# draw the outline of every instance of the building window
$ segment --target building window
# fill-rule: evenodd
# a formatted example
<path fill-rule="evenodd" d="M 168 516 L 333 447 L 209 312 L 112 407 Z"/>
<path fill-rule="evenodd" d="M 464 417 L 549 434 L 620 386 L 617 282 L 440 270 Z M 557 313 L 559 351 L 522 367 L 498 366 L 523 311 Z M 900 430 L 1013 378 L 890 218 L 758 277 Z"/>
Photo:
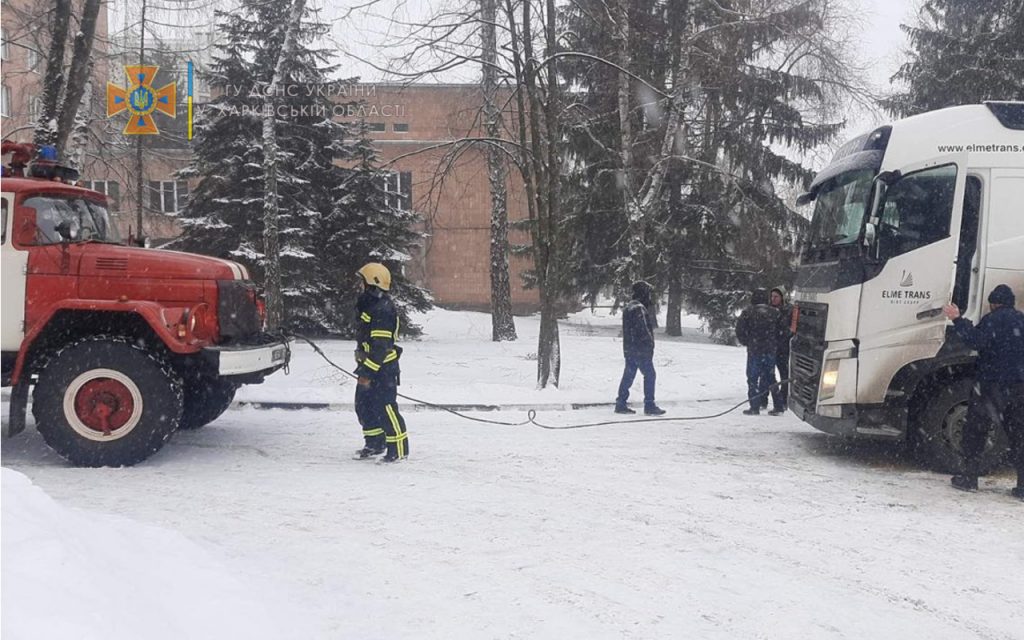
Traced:
<path fill-rule="evenodd" d="M 8 118 L 11 114 L 10 110 L 11 108 L 11 97 L 10 88 L 4 84 L 0 90 L 0 115 Z"/>
<path fill-rule="evenodd" d="M 403 211 L 410 211 L 412 208 L 412 185 L 411 172 L 386 172 L 381 179 L 381 183 L 385 196 L 385 202 L 388 207 Z"/>
<path fill-rule="evenodd" d="M 30 122 L 37 123 L 42 113 L 42 101 L 39 96 L 29 95 L 27 99 L 29 118 Z"/>
<path fill-rule="evenodd" d="M 186 181 L 149 181 L 149 193 L 150 209 L 160 212 L 170 214 L 177 213 L 183 210 L 187 202 L 188 196 L 188 185 Z"/>
<path fill-rule="evenodd" d="M 26 56 L 27 66 L 30 71 L 37 73 L 40 71 L 38 69 L 39 65 L 39 54 L 36 50 L 32 48 L 28 48 L 26 51 Z"/>
<path fill-rule="evenodd" d="M 108 199 L 108 209 L 113 212 L 120 211 L 120 200 L 119 183 L 114 181 L 81 181 L 79 184 L 85 188 L 93 190 L 106 195 Z"/>
<path fill-rule="evenodd" d="M 392 128 L 393 132 L 409 132 L 409 123 L 393 123 Z"/>
<path fill-rule="evenodd" d="M 372 132 L 382 132 L 386 131 L 384 123 L 375 122 L 373 123 L 367 123 L 368 130 Z"/>
<path fill-rule="evenodd" d="M 8 37 L 7 30 L 0 28 L 0 58 L 4 61 L 9 61 L 9 54 Z"/>

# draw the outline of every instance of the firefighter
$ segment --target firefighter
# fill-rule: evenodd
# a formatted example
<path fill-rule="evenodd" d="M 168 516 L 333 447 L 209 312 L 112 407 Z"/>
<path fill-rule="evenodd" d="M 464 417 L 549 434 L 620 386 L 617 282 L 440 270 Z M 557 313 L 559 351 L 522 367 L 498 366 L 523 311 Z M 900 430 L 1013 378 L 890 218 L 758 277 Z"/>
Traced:
<path fill-rule="evenodd" d="M 990 312 L 984 316 L 976 327 L 969 320 L 962 317 L 957 306 L 950 304 L 943 307 L 944 314 L 953 322 L 956 333 L 967 345 L 978 352 L 975 374 L 975 384 L 969 402 L 961 446 L 965 461 L 963 474 L 953 476 L 951 482 L 954 488 L 972 492 L 978 488 L 978 460 L 985 446 L 990 425 L 1002 424 L 1010 443 L 1011 459 L 1017 471 L 1017 485 L 1010 493 L 1024 501 L 1024 314 L 1015 308 L 1015 295 L 1008 285 L 1000 284 L 993 289 L 988 298 Z"/>
<path fill-rule="evenodd" d="M 751 296 L 751 305 L 741 313 L 735 328 L 737 340 L 747 348 L 747 361 L 746 372 L 748 388 L 749 409 L 743 411 L 744 415 L 759 415 L 761 408 L 767 407 L 767 396 L 770 390 L 775 409 L 781 407 L 781 397 L 777 388 L 773 383 L 780 323 L 778 310 L 771 306 L 768 292 L 764 289 L 756 289 Z M 771 415 L 778 415 L 778 411 L 771 411 Z"/>
<path fill-rule="evenodd" d="M 357 271 L 363 282 L 364 290 L 356 304 L 357 345 L 356 354 L 358 383 L 355 396 L 356 413 L 363 430 L 365 446 L 356 452 L 356 459 L 370 459 L 384 452 L 381 462 L 390 463 L 407 457 L 409 450 L 406 426 L 397 404 L 397 387 L 400 382 L 399 360 L 403 349 L 396 345 L 400 322 L 397 309 L 388 292 L 391 285 L 391 274 L 383 264 L 367 263 Z"/>

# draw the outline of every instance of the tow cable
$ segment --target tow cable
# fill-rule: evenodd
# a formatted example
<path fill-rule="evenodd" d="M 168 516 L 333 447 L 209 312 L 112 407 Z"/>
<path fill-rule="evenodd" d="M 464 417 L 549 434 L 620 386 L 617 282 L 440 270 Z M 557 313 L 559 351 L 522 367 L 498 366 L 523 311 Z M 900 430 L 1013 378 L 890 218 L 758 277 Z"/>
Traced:
<path fill-rule="evenodd" d="M 774 383 L 767 390 L 755 396 L 743 400 L 731 407 L 715 414 L 673 417 L 661 417 L 612 420 L 559 426 L 547 425 L 536 420 L 537 411 L 532 409 L 527 411 L 527 420 L 520 422 L 509 422 L 475 417 L 466 415 L 449 407 L 399 393 L 396 395 L 411 402 L 445 411 L 468 421 L 504 426 L 523 426 L 530 425 L 547 430 L 568 430 L 620 424 L 631 424 L 655 422 L 671 422 L 715 419 L 726 415 L 745 405 L 752 399 L 761 397 L 789 382 L 788 379 Z M 332 361 L 322 349 L 312 340 L 300 334 L 290 332 L 284 335 L 304 341 L 324 360 L 331 366 L 349 377 L 358 380 L 358 376 Z"/>

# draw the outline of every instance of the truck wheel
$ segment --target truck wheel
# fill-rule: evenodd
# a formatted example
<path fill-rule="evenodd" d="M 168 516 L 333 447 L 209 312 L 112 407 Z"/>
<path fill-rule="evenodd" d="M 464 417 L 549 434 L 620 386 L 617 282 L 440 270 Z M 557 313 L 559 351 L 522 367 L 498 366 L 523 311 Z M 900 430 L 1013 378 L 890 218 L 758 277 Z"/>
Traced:
<path fill-rule="evenodd" d="M 967 406 L 973 385 L 973 380 L 962 379 L 943 386 L 929 399 L 926 407 L 918 414 L 912 435 L 912 446 L 916 460 L 937 471 L 954 474 L 964 472 L 964 461 L 961 449 L 961 440 L 967 412 Z M 1000 428 L 992 428 L 985 449 L 979 462 L 979 471 L 984 473 L 998 466 L 1004 458 L 1008 445 L 1004 431 Z"/>
<path fill-rule="evenodd" d="M 184 409 L 178 429 L 192 430 L 197 429 L 213 421 L 221 415 L 229 408 L 238 387 L 229 380 L 221 378 L 212 378 L 204 376 L 196 376 L 186 379 L 184 387 Z"/>
<path fill-rule="evenodd" d="M 182 382 L 173 369 L 159 354 L 142 350 L 126 339 L 117 337 L 98 337 L 81 341 L 59 351 L 40 374 L 33 396 L 33 413 L 39 431 L 47 444 L 72 464 L 91 467 L 132 465 L 144 460 L 159 450 L 178 426 L 183 406 Z"/>

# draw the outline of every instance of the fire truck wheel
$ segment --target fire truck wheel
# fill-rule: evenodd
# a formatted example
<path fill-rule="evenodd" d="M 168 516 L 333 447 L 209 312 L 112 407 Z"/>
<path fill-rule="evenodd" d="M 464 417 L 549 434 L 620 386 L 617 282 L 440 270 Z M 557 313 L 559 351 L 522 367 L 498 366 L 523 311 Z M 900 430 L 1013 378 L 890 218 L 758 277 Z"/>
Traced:
<path fill-rule="evenodd" d="M 202 376 L 186 377 L 184 388 L 184 407 L 179 429 L 194 430 L 212 422 L 225 412 L 233 400 L 238 386 L 227 379 Z"/>
<path fill-rule="evenodd" d="M 33 413 L 38 429 L 46 443 L 68 461 L 78 466 L 128 466 L 143 461 L 160 449 L 177 427 L 182 413 L 183 401 L 182 381 L 174 370 L 159 354 L 143 350 L 127 339 L 118 337 L 94 337 L 73 344 L 59 351 L 40 374 L 33 396 Z"/>
<path fill-rule="evenodd" d="M 974 382 L 968 379 L 960 379 L 944 385 L 929 399 L 926 407 L 917 415 L 912 434 L 912 447 L 917 460 L 937 471 L 954 474 L 964 472 L 964 463 L 961 447 L 961 441 L 967 410 L 967 405 Z M 985 473 L 998 466 L 1005 456 L 1008 446 L 1004 431 L 1000 428 L 992 428 L 983 454 L 979 464 L 979 472 Z"/>

